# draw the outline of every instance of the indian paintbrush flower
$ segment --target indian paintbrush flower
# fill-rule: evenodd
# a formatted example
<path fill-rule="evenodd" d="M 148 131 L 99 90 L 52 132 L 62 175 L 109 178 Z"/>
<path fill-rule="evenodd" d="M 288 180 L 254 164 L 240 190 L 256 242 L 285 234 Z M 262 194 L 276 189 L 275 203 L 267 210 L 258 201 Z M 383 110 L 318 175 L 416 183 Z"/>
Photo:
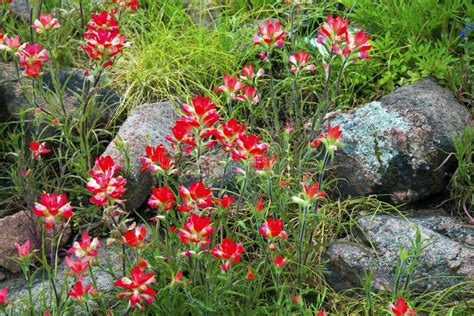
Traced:
<path fill-rule="evenodd" d="M 60 219 L 65 219 L 69 218 L 73 216 L 72 207 L 67 201 L 67 197 L 66 194 L 58 194 L 54 193 L 50 194 L 43 192 L 40 199 L 40 202 L 36 202 L 33 211 L 35 215 L 45 218 L 45 227 L 47 231 L 53 229 Z"/>
<path fill-rule="evenodd" d="M 138 306 L 139 310 L 144 308 L 144 303 L 151 304 L 153 301 L 155 296 L 157 295 L 150 285 L 156 282 L 155 277 L 153 273 L 145 273 L 139 266 L 135 266 L 131 272 L 131 278 L 124 277 L 114 282 L 115 286 L 125 289 L 125 292 L 120 293 L 119 296 L 120 298 L 129 297 L 130 306 L 133 307 Z"/>

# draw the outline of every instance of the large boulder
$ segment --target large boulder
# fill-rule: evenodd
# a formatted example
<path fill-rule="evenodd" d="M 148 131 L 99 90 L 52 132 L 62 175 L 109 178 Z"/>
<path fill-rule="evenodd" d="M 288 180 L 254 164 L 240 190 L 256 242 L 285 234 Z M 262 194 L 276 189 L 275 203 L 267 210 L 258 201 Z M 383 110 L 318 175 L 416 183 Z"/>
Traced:
<path fill-rule="evenodd" d="M 30 240 L 31 244 L 31 251 L 37 250 L 38 252 L 41 248 L 41 233 L 39 225 L 35 221 L 31 214 L 24 212 L 20 212 L 0 219 L 0 271 L 2 271 L 15 274 L 21 272 L 20 265 L 10 258 L 18 255 L 15 243 L 23 244 L 25 241 Z M 65 246 L 69 240 L 71 235 L 71 230 L 69 227 L 63 230 L 63 235 L 61 241 L 61 246 Z M 50 253 L 48 243 L 46 253 Z"/>
<path fill-rule="evenodd" d="M 404 203 L 418 200 L 446 189 L 446 174 L 452 169 L 455 159 L 450 160 L 440 168 L 448 154 L 454 150 L 453 138 L 459 135 L 464 127 L 472 125 L 472 119 L 467 109 L 458 102 L 450 91 L 441 87 L 431 79 L 423 79 L 414 84 L 402 87 L 377 101 L 372 102 L 350 112 L 333 114 L 329 120 L 332 125 L 340 125 L 342 132 L 342 140 L 345 145 L 336 153 L 333 172 L 335 177 L 347 180 L 339 182 L 338 187 L 343 197 L 368 195 L 373 194 L 386 195 L 392 203 Z"/>
<path fill-rule="evenodd" d="M 68 114 L 72 114 L 81 104 L 79 96 L 82 94 L 84 83 L 84 72 L 78 69 L 69 68 L 71 69 L 61 69 L 57 80 L 60 86 L 58 90 L 50 73 L 45 73 L 42 77 L 42 82 L 49 90 L 54 92 L 54 94 L 48 94 L 48 103 L 41 97 L 36 99 L 36 105 L 44 108 L 53 113 L 62 113 L 63 107 Z M 0 120 L 5 120 L 11 117 L 16 117 L 20 110 L 24 110 L 32 107 L 31 102 L 27 102 L 31 94 L 31 81 L 26 78 L 22 78 L 21 83 L 18 77 L 17 70 L 14 65 L 10 64 L 0 63 Z M 114 107 L 119 103 L 120 99 L 117 93 L 113 89 L 103 88 L 98 93 L 98 100 L 101 104 L 101 108 L 100 113 L 102 121 L 107 121 L 111 114 Z M 59 97 L 63 88 L 64 92 L 60 98 Z"/>
<path fill-rule="evenodd" d="M 145 155 L 146 146 L 150 145 L 155 146 L 161 143 L 166 146 L 170 144 L 165 140 L 165 135 L 170 134 L 170 129 L 175 123 L 177 116 L 172 106 L 169 102 L 144 104 L 136 108 L 125 121 L 119 130 L 117 135 L 113 141 L 108 146 L 102 156 L 111 156 L 120 167 L 127 172 L 127 191 L 124 197 L 126 200 L 126 207 L 128 210 L 137 209 L 145 200 L 151 191 L 153 184 L 153 180 L 152 176 L 148 171 L 142 172 L 140 169 L 142 165 L 140 161 L 140 157 Z M 121 150 L 122 144 L 126 154 Z M 128 160 L 129 166 L 126 165 Z"/>
<path fill-rule="evenodd" d="M 362 287 L 365 275 L 373 271 L 372 290 L 379 291 L 393 289 L 395 281 L 395 269 L 400 259 L 400 248 L 412 249 L 418 228 L 421 236 L 423 250 L 418 258 L 416 268 L 413 274 L 410 289 L 417 292 L 446 289 L 467 280 L 474 281 L 474 228 L 466 226 L 443 212 L 431 211 L 407 218 L 397 215 L 385 215 L 365 216 L 358 220 L 352 236 L 331 243 L 325 253 L 324 257 L 329 260 L 327 280 L 332 287 L 338 291 Z M 474 286 L 472 281 L 470 287 Z"/>

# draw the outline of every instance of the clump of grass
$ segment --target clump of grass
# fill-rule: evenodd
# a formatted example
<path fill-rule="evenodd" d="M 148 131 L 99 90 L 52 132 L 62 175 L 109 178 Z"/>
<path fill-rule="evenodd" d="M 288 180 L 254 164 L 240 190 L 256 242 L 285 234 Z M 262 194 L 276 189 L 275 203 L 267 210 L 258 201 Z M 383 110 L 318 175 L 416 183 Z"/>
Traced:
<path fill-rule="evenodd" d="M 470 127 L 464 129 L 462 135 L 454 139 L 454 143 L 457 161 L 458 161 L 458 166 L 452 177 L 450 182 L 451 198 L 454 199 L 457 209 L 466 216 L 469 223 L 474 225 L 474 214 L 471 213 L 474 208 L 474 164 L 473 160 L 474 144 L 474 128 Z"/>
<path fill-rule="evenodd" d="M 116 72 L 117 85 L 124 95 L 124 102 L 120 110 L 130 109 L 144 102 L 153 102 L 164 99 L 173 100 L 180 96 L 203 94 L 210 94 L 213 88 L 219 84 L 223 73 L 231 72 L 243 57 L 245 53 L 235 48 L 240 39 L 239 34 L 227 29 L 232 25 L 226 22 L 215 26 L 204 26 L 196 24 L 183 7 L 175 6 L 173 11 L 170 7 L 174 4 L 167 3 L 161 6 L 150 3 L 147 10 L 143 10 L 134 16 L 130 26 L 130 31 L 133 35 L 128 36 L 132 45 L 120 62 Z"/>

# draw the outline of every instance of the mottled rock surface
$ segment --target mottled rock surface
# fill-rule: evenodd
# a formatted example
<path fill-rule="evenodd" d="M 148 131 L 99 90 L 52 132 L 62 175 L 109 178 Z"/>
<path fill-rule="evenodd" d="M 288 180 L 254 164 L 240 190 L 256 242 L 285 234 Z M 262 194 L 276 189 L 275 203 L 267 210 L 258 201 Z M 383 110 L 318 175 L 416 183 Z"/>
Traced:
<path fill-rule="evenodd" d="M 330 121 L 332 125 L 339 125 L 343 133 L 342 140 L 346 145 L 336 153 L 333 172 L 335 177 L 346 179 L 347 181 L 340 181 L 338 187 L 343 197 L 375 194 L 388 195 L 392 203 L 404 203 L 418 200 L 446 189 L 446 173 L 452 169 L 454 161 L 452 158 L 443 168 L 438 169 L 448 154 L 454 150 L 453 137 L 460 135 L 462 128 L 473 124 L 468 110 L 457 101 L 450 91 L 441 87 L 431 79 L 423 79 L 414 84 L 402 87 L 377 101 L 369 103 L 351 112 L 335 114 Z"/>
<path fill-rule="evenodd" d="M 34 218 L 31 218 L 31 215 L 24 212 L 18 212 L 18 213 L 0 219 L 0 269 L 9 273 L 17 273 L 21 272 L 19 265 L 10 258 L 18 255 L 15 243 L 23 244 L 27 240 L 31 240 L 31 247 L 32 251 L 35 249 L 40 250 L 40 238 L 41 234 L 39 225 L 34 223 Z M 71 231 L 69 228 L 64 230 L 64 233 L 61 241 L 62 247 L 68 242 L 71 235 Z M 49 253 L 49 246 L 47 251 Z"/>
<path fill-rule="evenodd" d="M 126 208 L 130 210 L 138 208 L 145 200 L 151 191 L 153 183 L 153 179 L 151 175 L 148 171 L 142 172 L 140 169 L 142 165 L 140 161 L 140 157 L 145 155 L 145 150 L 148 145 L 156 146 L 161 143 L 167 147 L 170 143 L 165 139 L 165 135 L 170 134 L 170 129 L 175 123 L 177 117 L 172 106 L 169 102 L 142 104 L 134 110 L 121 127 L 116 137 L 109 145 L 102 156 L 110 155 L 119 166 L 124 170 L 128 171 L 127 182 L 127 191 L 124 197 L 127 201 Z M 117 143 L 122 142 L 127 152 L 126 156 L 118 147 Z M 130 165 L 127 169 L 127 157 L 128 156 Z"/>
<path fill-rule="evenodd" d="M 399 261 L 400 247 L 410 249 L 415 238 L 417 229 L 420 231 L 424 250 L 419 257 L 417 266 L 410 289 L 419 292 L 430 290 L 442 290 L 467 280 L 474 280 L 474 248 L 472 243 L 474 236 L 474 228 L 465 225 L 444 213 L 436 212 L 427 213 L 407 218 L 397 215 L 384 215 L 366 216 L 359 219 L 351 237 L 339 240 L 330 244 L 325 254 L 325 258 L 329 259 L 327 280 L 333 288 L 339 291 L 354 288 L 361 288 L 365 273 L 374 272 L 374 278 L 372 284 L 373 290 L 378 291 L 389 289 L 393 289 L 395 268 Z"/>
<path fill-rule="evenodd" d="M 11 4 L 10 8 L 15 14 L 22 17 L 26 19 L 29 19 L 30 15 L 30 8 L 28 2 L 28 0 L 14 0 Z"/>
<path fill-rule="evenodd" d="M 45 102 L 44 98 L 37 98 L 36 104 L 44 108 L 53 113 L 63 113 L 63 109 L 69 114 L 74 112 L 80 105 L 79 96 L 81 95 L 84 83 L 83 71 L 76 69 L 60 69 L 58 80 L 61 88 L 57 89 L 49 73 L 45 73 L 42 77 L 43 84 L 47 86 L 50 91 L 54 91 L 54 94 L 48 94 L 48 102 Z M 21 83 L 18 79 L 17 71 L 14 65 L 10 64 L 0 63 L 0 120 L 5 120 L 11 117 L 16 117 L 18 112 L 22 109 L 27 109 L 32 107 L 32 103 L 28 101 L 31 89 L 31 81 L 26 78 L 22 78 Z M 98 92 L 98 99 L 103 107 L 100 112 L 103 122 L 109 118 L 113 108 L 117 105 L 120 100 L 116 92 L 111 89 L 105 88 Z M 62 89 L 65 84 L 64 92 L 61 98 L 57 97 L 62 94 L 58 92 Z"/>

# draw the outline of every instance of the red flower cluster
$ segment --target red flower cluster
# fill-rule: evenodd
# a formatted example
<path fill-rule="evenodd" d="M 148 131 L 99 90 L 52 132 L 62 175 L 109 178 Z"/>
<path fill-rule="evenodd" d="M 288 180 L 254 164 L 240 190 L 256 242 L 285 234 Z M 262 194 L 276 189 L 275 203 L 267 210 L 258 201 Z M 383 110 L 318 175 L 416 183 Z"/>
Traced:
<path fill-rule="evenodd" d="M 262 25 L 258 25 L 259 33 L 254 36 L 254 44 L 257 45 L 273 45 L 273 44 L 277 47 L 283 47 L 285 39 L 285 34 L 281 27 L 280 21 L 274 21 L 268 20 Z"/>
<path fill-rule="evenodd" d="M 268 149 L 268 145 L 260 142 L 261 138 L 258 136 L 252 134 L 248 134 L 240 133 L 237 137 L 234 142 L 234 148 L 231 153 L 233 161 L 247 161 L 257 156 L 263 155 Z"/>
<path fill-rule="evenodd" d="M 86 188 L 95 195 L 90 200 L 93 204 L 105 206 L 109 201 L 121 203 L 122 201 L 118 199 L 125 193 L 126 189 L 125 190 L 126 180 L 121 176 L 115 177 L 120 168 L 110 156 L 104 156 L 96 159 L 94 168 L 88 172 L 92 176 L 87 183 Z"/>
<path fill-rule="evenodd" d="M 25 43 L 20 46 L 17 55 L 19 57 L 20 67 L 25 68 L 24 75 L 34 78 L 36 78 L 40 75 L 43 62 L 49 61 L 48 52 L 42 48 L 40 44 L 35 44 Z"/>
<path fill-rule="evenodd" d="M 20 36 L 10 37 L 6 34 L 4 34 L 0 33 L 0 51 L 4 50 L 9 51 L 14 51 L 18 50 L 21 44 Z"/>
<path fill-rule="evenodd" d="M 15 243 L 15 247 L 17 248 L 18 254 L 20 258 L 28 258 L 30 255 L 30 240 L 28 240 L 23 244 L 21 244 Z"/>
<path fill-rule="evenodd" d="M 202 217 L 193 213 L 189 217 L 187 221 L 179 232 L 178 236 L 183 243 L 188 244 L 191 242 L 196 243 L 200 246 L 203 247 L 207 245 L 210 242 L 208 238 L 214 232 L 215 228 L 212 226 L 210 217 Z"/>
<path fill-rule="evenodd" d="M 221 269 L 224 271 L 230 270 L 231 264 L 235 264 L 239 262 L 241 258 L 241 254 L 245 251 L 243 246 L 239 243 L 232 242 L 229 238 L 225 238 L 220 245 L 216 246 L 211 250 L 211 254 L 215 257 L 220 260 L 224 260 L 224 263 L 221 264 Z"/>
<path fill-rule="evenodd" d="M 119 298 L 129 297 L 131 307 L 138 306 L 139 310 L 144 308 L 144 303 L 151 304 L 157 294 L 151 287 L 150 285 L 156 282 L 155 277 L 153 273 L 145 273 L 139 266 L 135 266 L 131 272 L 131 279 L 124 277 L 114 282 L 114 286 L 120 287 L 126 290 L 126 291 L 119 294 Z"/>
<path fill-rule="evenodd" d="M 369 59 L 367 52 L 371 49 L 371 45 L 367 44 L 370 37 L 364 30 L 360 30 L 356 33 L 348 31 L 348 25 L 350 21 L 349 19 L 345 20 L 339 16 L 335 18 L 328 16 L 327 21 L 318 31 L 319 35 L 316 40 L 316 44 L 323 56 L 328 56 L 332 52 L 341 56 L 345 60 L 351 58 L 360 58 Z"/>
<path fill-rule="evenodd" d="M 31 143 L 30 141 L 29 149 L 32 153 L 32 155 L 34 159 L 40 159 L 41 156 L 47 154 L 51 152 L 51 150 L 46 147 L 46 143 L 44 142 L 40 144 L 40 143 L 33 141 Z"/>
<path fill-rule="evenodd" d="M 128 8 L 133 12 L 137 11 L 137 9 L 140 4 L 137 0 L 113 0 L 113 3 L 118 3 L 120 9 L 124 11 Z"/>
<path fill-rule="evenodd" d="M 123 238 L 124 242 L 128 244 L 130 246 L 136 248 L 142 248 L 143 246 L 143 242 L 146 236 L 147 232 L 146 226 L 144 225 L 140 225 L 131 230 L 128 230 L 128 231 L 124 233 Z"/>
<path fill-rule="evenodd" d="M 293 196 L 292 198 L 293 202 L 294 202 L 301 205 L 305 207 L 309 206 L 313 203 L 312 202 L 319 198 L 323 197 L 328 195 L 324 191 L 320 191 L 319 184 L 320 183 L 316 182 L 311 186 L 308 186 L 306 183 L 302 182 L 303 189 L 303 193 L 298 196 Z"/>
<path fill-rule="evenodd" d="M 175 196 L 173 192 L 168 186 L 165 185 L 159 188 L 155 187 L 154 187 L 152 191 L 152 195 L 148 201 L 148 205 L 155 208 L 159 208 L 165 211 L 167 211 L 171 210 L 175 203 Z"/>
<path fill-rule="evenodd" d="M 59 220 L 60 219 L 66 219 L 73 216 L 73 209 L 67 201 L 67 197 L 64 193 L 59 195 L 55 193 L 50 194 L 46 193 L 42 193 L 39 203 L 35 203 L 35 206 L 33 210 L 33 213 L 38 216 L 45 218 L 45 228 L 49 230 L 53 229 Z"/>
<path fill-rule="evenodd" d="M 158 172 L 162 174 L 167 175 L 171 174 L 175 172 L 174 165 L 173 161 L 170 159 L 168 150 L 162 145 L 164 144 L 160 144 L 156 147 L 148 146 L 146 148 L 146 152 L 147 156 L 141 156 L 140 161 L 143 165 L 141 168 L 142 171 L 146 170 L 150 170 L 154 174 Z"/>
<path fill-rule="evenodd" d="M 342 132 L 339 126 L 335 126 L 333 127 L 329 122 L 327 130 L 327 134 L 320 134 L 319 137 L 311 142 L 311 146 L 316 148 L 320 146 L 322 142 L 325 146 L 326 150 L 327 150 L 332 153 L 336 150 L 342 145 L 340 138 L 342 134 Z"/>
<path fill-rule="evenodd" d="M 36 32 L 40 34 L 43 33 L 48 30 L 52 29 L 56 29 L 60 27 L 60 25 L 59 21 L 55 18 L 54 17 L 52 13 L 47 14 L 41 13 L 40 12 L 39 18 L 35 20 L 33 25 L 32 28 L 36 30 Z"/>
<path fill-rule="evenodd" d="M 1 305 L 5 305 L 7 304 L 8 288 L 2 288 L 0 291 L 0 307 Z"/>
<path fill-rule="evenodd" d="M 98 255 L 97 248 L 100 248 L 100 242 L 97 237 L 92 240 L 88 232 L 86 231 L 82 233 L 81 241 L 75 241 L 72 246 L 67 253 L 70 254 L 74 254 L 78 258 L 84 258 L 95 257 Z"/>
<path fill-rule="evenodd" d="M 268 218 L 262 225 L 262 227 L 259 231 L 261 235 L 269 239 L 276 238 L 281 238 L 283 239 L 288 238 L 288 234 L 283 230 L 284 223 L 283 225 L 283 220 L 281 219 L 276 220 L 272 218 Z"/>
<path fill-rule="evenodd" d="M 91 14 L 92 20 L 88 25 L 89 32 L 85 32 L 84 36 L 86 40 L 86 45 L 82 47 L 84 49 L 91 59 L 98 61 L 102 67 L 110 67 L 113 63 L 113 57 L 122 52 L 122 50 L 125 44 L 125 36 L 120 34 L 117 21 L 115 19 L 111 14 L 102 12 L 101 14 Z"/>
<path fill-rule="evenodd" d="M 300 52 L 290 56 L 289 59 L 290 64 L 291 62 L 291 69 L 290 69 L 292 73 L 296 74 L 303 70 L 307 70 L 307 71 L 311 72 L 315 71 L 315 65 L 313 64 L 308 65 L 310 54 L 306 52 L 302 49 Z"/>
<path fill-rule="evenodd" d="M 252 64 L 245 66 L 242 70 L 242 76 L 239 78 L 246 83 L 245 84 L 238 81 L 237 76 L 230 76 L 224 73 L 224 85 L 214 89 L 215 91 L 223 93 L 227 96 L 228 100 L 235 100 L 245 102 L 251 105 L 256 105 L 260 100 L 255 87 L 257 78 L 264 74 L 263 69 L 260 69 L 256 75 L 254 71 Z"/>
<path fill-rule="evenodd" d="M 205 187 L 202 182 L 192 182 L 188 188 L 181 186 L 179 189 L 179 193 L 184 201 L 184 203 L 178 207 L 178 210 L 182 212 L 189 212 L 189 211 L 197 208 L 204 209 L 212 205 L 212 194 L 211 189 Z"/>
<path fill-rule="evenodd" d="M 84 285 L 82 281 L 82 278 L 79 278 L 79 279 L 68 293 L 68 295 L 80 301 L 83 301 L 88 294 L 95 294 L 96 290 L 92 288 L 92 284 L 89 284 L 84 287 Z"/>
<path fill-rule="evenodd" d="M 412 315 L 416 315 L 415 311 L 409 308 L 409 306 L 405 299 L 401 298 L 399 298 L 394 305 L 393 303 L 392 303 L 388 305 L 389 310 L 395 315 L 398 316 Z"/>

